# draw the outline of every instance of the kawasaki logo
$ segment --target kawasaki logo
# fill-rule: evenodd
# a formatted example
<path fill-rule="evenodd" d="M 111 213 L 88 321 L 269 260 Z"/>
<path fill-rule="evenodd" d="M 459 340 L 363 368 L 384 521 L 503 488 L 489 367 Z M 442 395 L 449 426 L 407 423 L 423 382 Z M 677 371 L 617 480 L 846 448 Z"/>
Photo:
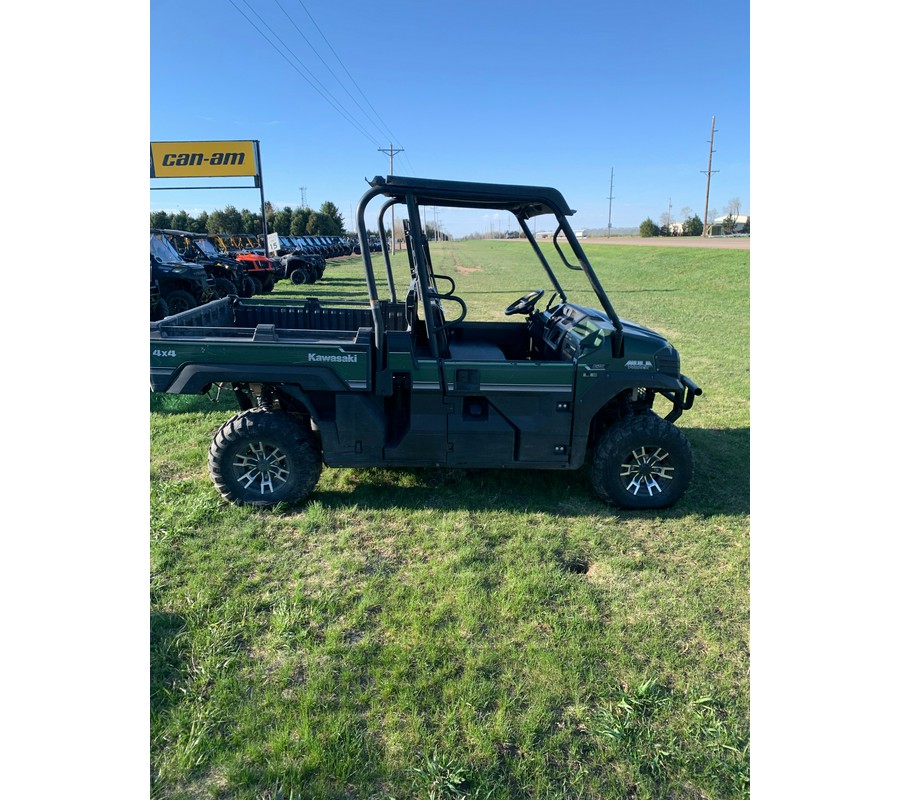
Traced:
<path fill-rule="evenodd" d="M 630 360 L 625 363 L 625 369 L 630 369 L 647 370 L 652 368 L 653 366 L 652 362 L 648 360 Z"/>
<path fill-rule="evenodd" d="M 358 363 L 358 354 L 328 355 L 323 355 L 315 353 L 308 353 L 308 361 L 313 362 L 340 363 Z"/>

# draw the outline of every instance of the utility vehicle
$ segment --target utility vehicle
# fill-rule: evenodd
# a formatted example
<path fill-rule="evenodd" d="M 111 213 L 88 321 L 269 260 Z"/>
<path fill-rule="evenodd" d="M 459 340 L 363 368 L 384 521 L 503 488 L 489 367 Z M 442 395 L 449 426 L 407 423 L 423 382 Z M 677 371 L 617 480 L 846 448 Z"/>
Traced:
<path fill-rule="evenodd" d="M 240 262 L 219 252 L 209 239 L 207 234 L 168 229 L 162 231 L 184 259 L 202 266 L 209 276 L 213 278 L 218 296 L 223 297 L 233 294 L 249 298 L 253 293 L 252 284 L 248 279 Z"/>
<path fill-rule="evenodd" d="M 197 394 L 224 387 L 233 390 L 241 410 L 215 432 L 208 453 L 208 467 L 215 487 L 229 501 L 260 506 L 302 502 L 314 489 L 324 463 L 331 467 L 412 466 L 576 470 L 586 464 L 591 486 L 604 501 L 623 509 L 660 509 L 678 501 L 692 479 L 693 455 L 687 439 L 674 423 L 702 391 L 681 372 L 679 352 L 660 334 L 619 318 L 567 219 L 574 213 L 556 188 L 462 182 L 390 176 L 373 178 L 357 209 L 357 230 L 366 231 L 365 211 L 376 198 L 385 275 L 380 296 L 368 237 L 360 237 L 368 303 L 325 304 L 314 297 L 292 303 L 227 298 L 151 324 L 151 390 L 159 392 Z M 420 220 L 422 206 L 498 210 L 515 216 L 531 249 L 534 287 L 488 321 L 467 320 L 467 306 L 452 277 L 436 274 Z M 401 287 L 387 244 L 384 216 L 394 205 L 406 212 L 407 260 Z M 548 213 L 555 218 L 554 267 L 528 227 L 528 219 Z M 578 290 L 597 299 L 598 309 L 569 299 Z M 669 409 L 663 418 L 653 411 L 656 401 Z"/>
<path fill-rule="evenodd" d="M 322 277 L 325 267 L 325 259 L 320 255 L 306 252 L 300 242 L 289 236 L 273 233 L 268 235 L 267 250 L 269 255 L 276 263 L 276 268 L 282 276 L 287 277 L 295 284 L 312 284 L 316 282 Z"/>
<path fill-rule="evenodd" d="M 207 237 L 219 252 L 239 262 L 246 276 L 250 278 L 253 286 L 253 294 L 270 293 L 273 289 L 277 280 L 285 276 L 277 274 L 275 262 L 264 255 L 263 249 L 259 248 L 255 238 L 245 234 L 211 234 Z"/>
<path fill-rule="evenodd" d="M 169 313 L 174 314 L 193 308 L 216 298 L 217 294 L 214 281 L 201 266 L 185 260 L 174 247 L 161 229 L 150 229 L 150 240 L 151 283 L 155 283 Z"/>

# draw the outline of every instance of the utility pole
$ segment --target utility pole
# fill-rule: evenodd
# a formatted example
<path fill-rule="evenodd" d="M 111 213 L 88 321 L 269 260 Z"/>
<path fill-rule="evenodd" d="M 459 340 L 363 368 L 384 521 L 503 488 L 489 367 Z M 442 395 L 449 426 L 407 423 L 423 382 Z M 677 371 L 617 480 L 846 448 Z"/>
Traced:
<path fill-rule="evenodd" d="M 306 194 L 306 186 L 300 187 L 301 197 L 302 209 L 307 209 Z"/>
<path fill-rule="evenodd" d="M 611 214 L 612 200 L 614 199 L 612 195 L 613 187 L 613 178 L 614 168 L 611 168 L 610 186 L 609 205 L 608 230 L 608 234 L 607 238 L 611 238 Z"/>
<path fill-rule="evenodd" d="M 389 174 L 393 176 L 393 157 L 395 153 L 405 152 L 403 148 L 395 149 L 391 142 L 389 148 L 379 148 L 379 151 L 388 154 L 390 161 Z M 391 254 L 393 255 L 395 251 L 394 214 L 394 204 L 391 207 Z M 365 235 L 365 232 L 357 232 L 361 236 Z"/>
<path fill-rule="evenodd" d="M 718 172 L 718 170 L 713 171 L 711 167 L 712 162 L 714 135 L 716 131 L 715 126 L 715 115 L 712 118 L 712 128 L 711 132 L 708 168 L 705 172 L 707 176 L 707 182 L 706 197 L 704 215 L 704 231 L 703 235 L 708 238 L 707 220 L 708 214 L 709 194 L 711 175 L 714 172 Z"/>

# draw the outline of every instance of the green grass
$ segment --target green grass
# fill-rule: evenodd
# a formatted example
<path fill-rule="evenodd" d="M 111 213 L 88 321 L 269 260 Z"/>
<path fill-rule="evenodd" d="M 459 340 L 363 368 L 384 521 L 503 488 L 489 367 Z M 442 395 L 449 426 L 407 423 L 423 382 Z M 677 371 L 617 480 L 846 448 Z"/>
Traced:
<path fill-rule="evenodd" d="M 675 508 L 656 514 L 615 512 L 594 498 L 583 475 L 550 472 L 326 469 L 308 505 L 263 512 L 221 502 L 206 473 L 206 450 L 213 431 L 237 408 L 231 398 L 151 396 L 151 785 L 154 798 L 734 798 L 749 795 L 749 252 L 602 245 L 586 248 L 620 316 L 663 331 L 682 353 L 682 368 L 705 392 L 679 422 L 695 449 L 696 473 L 691 488 Z M 538 269 L 521 270 L 521 242 L 465 242 L 435 246 L 436 270 L 453 276 L 473 318 L 502 319 L 502 308 L 530 289 L 549 286 Z M 329 266 L 322 282 L 309 288 L 280 283 L 273 297 L 311 294 L 330 300 L 365 294 L 358 259 Z M 401 253 L 394 274 L 407 270 Z"/>

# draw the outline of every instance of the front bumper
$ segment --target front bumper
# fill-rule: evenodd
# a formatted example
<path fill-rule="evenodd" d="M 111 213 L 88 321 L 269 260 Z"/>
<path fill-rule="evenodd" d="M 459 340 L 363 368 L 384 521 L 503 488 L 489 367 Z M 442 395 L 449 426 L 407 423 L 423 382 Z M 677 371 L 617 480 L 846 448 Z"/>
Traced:
<path fill-rule="evenodd" d="M 691 408 L 696 397 L 702 395 L 702 389 L 688 377 L 681 373 L 678 380 L 681 386 L 680 390 L 676 391 L 659 391 L 658 393 L 665 397 L 672 403 L 673 407 L 672 411 L 664 418 L 668 421 L 673 422 L 679 418 L 683 412 Z"/>

